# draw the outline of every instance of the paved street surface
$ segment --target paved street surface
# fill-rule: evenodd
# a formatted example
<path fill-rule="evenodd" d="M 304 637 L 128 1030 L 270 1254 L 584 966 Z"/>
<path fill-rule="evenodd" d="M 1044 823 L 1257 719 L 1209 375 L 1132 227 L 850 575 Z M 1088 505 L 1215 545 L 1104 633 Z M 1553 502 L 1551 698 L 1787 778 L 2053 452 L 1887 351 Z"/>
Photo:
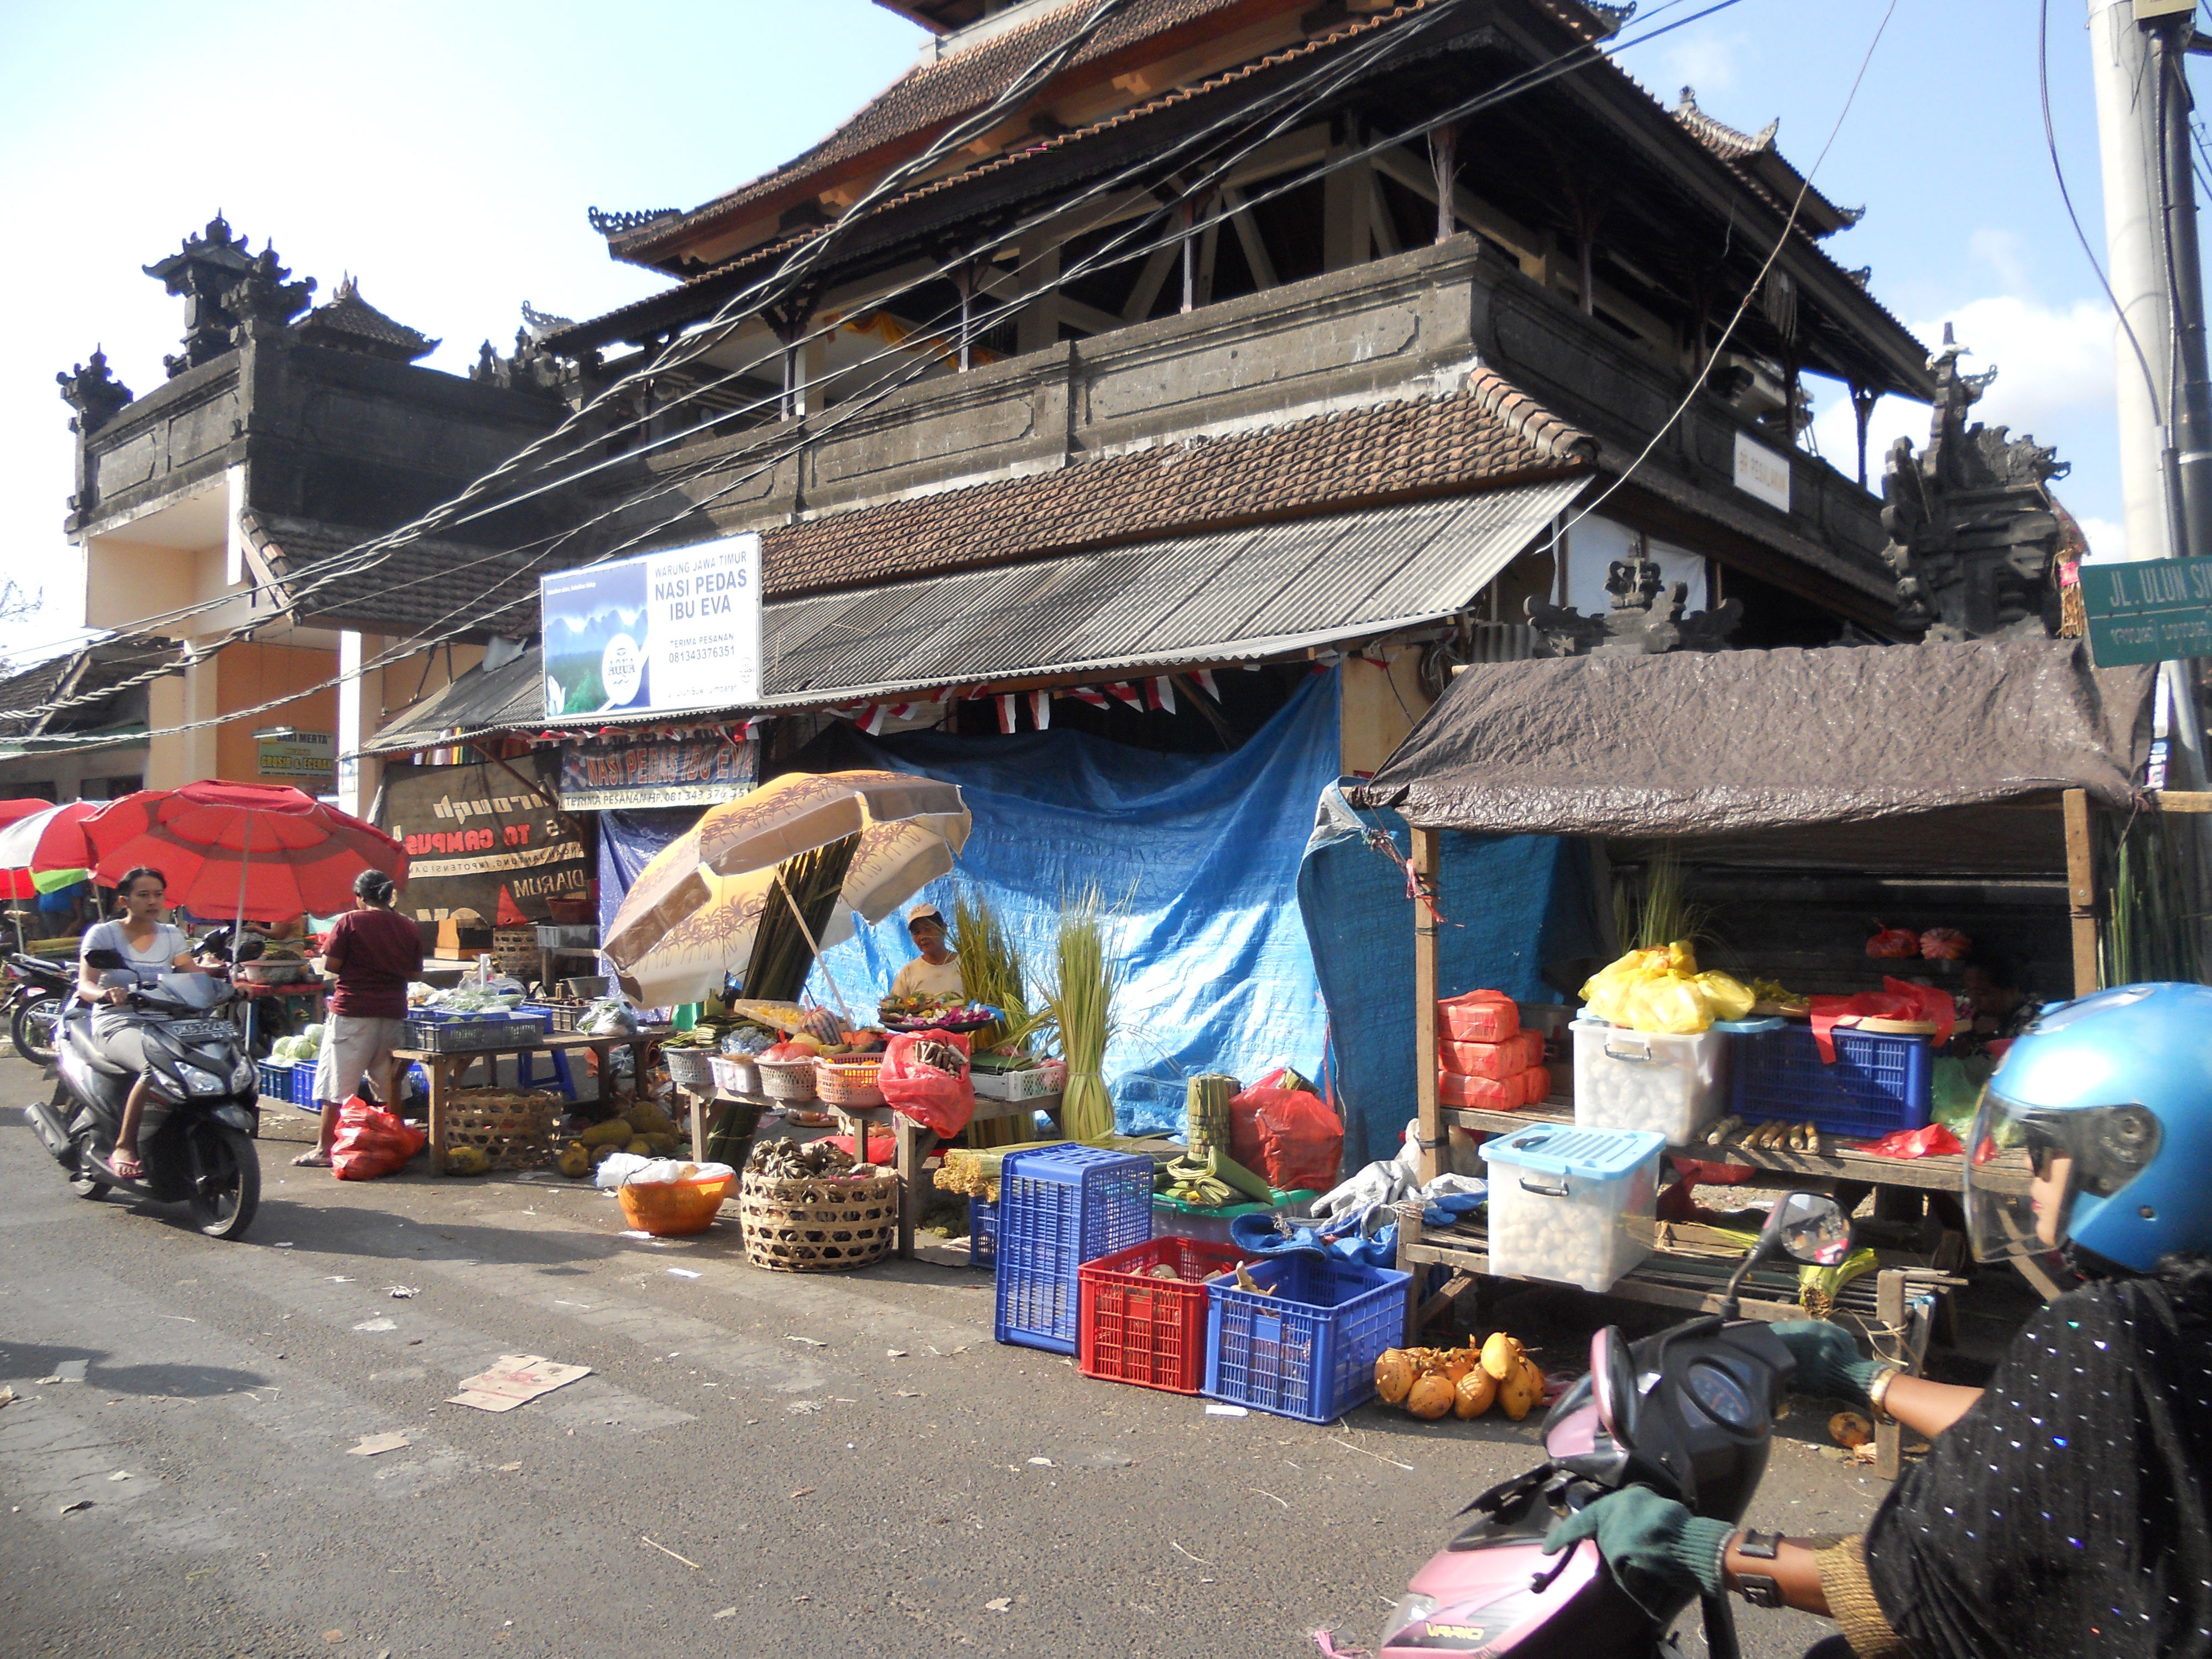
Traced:
<path fill-rule="evenodd" d="M 307 1120 L 272 1112 L 261 1217 L 242 1243 L 203 1239 L 175 1209 L 76 1200 L 14 1106 L 48 1086 L 13 1055 L 1 1061 L 0 1377 L 17 1396 L 0 1411 L 0 1652 L 12 1655 L 276 1656 L 836 1656 L 953 1652 L 1240 1658 L 1310 1654 L 1317 1626 L 1364 1643 L 1472 1494 L 1535 1460 L 1534 1420 L 1427 1425 L 1370 1407 L 1326 1429 L 1268 1417 L 1208 1418 L 1197 1400 L 1091 1382 L 1059 1358 L 993 1345 L 988 1278 L 939 1262 L 890 1264 L 854 1276 L 786 1276 L 748 1267 L 728 1221 L 696 1242 L 625 1239 L 613 1200 L 568 1182 L 409 1178 L 356 1184 L 286 1167 Z M 1857 1528 L 1881 1484 L 1815 1453 L 1807 1412 L 1780 1443 L 1753 1519 L 1799 1533 Z M 520 1352 L 590 1365 L 591 1376 L 503 1415 L 445 1404 L 460 1378 Z M 1550 1368 L 1572 1368 L 1599 1303 L 1546 1293 L 1522 1304 Z M 1826 1628 L 1802 1614 L 1743 1613 L 1747 1652 L 1794 1656 Z M 410 1443 L 372 1458 L 348 1453 L 361 1437 L 397 1432 Z"/>

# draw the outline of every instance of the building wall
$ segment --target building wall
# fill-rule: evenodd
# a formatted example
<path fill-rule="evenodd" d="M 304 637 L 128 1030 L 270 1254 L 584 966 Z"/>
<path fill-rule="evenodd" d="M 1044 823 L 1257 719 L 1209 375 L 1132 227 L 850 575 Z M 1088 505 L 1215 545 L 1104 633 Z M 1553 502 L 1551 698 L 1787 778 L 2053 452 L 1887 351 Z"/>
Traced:
<path fill-rule="evenodd" d="M 249 641 L 228 647 L 215 659 L 221 712 L 254 710 L 227 721 L 217 729 L 217 776 L 237 781 L 295 781 L 261 775 L 256 731 L 282 726 L 334 736 L 337 728 L 337 695 L 324 684 L 336 672 L 336 653 L 327 649 L 289 647 Z M 295 690 L 304 694 L 270 709 L 259 709 L 259 704 Z"/>

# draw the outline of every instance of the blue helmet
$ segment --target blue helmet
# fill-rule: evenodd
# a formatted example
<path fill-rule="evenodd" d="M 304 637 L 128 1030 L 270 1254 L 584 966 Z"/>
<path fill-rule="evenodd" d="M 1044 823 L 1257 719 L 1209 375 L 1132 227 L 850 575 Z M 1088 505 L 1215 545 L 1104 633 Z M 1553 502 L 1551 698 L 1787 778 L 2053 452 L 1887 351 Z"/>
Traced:
<path fill-rule="evenodd" d="M 2212 986 L 2156 982 L 2116 988 L 2051 1007 L 2010 1048 L 1984 1092 L 1968 1146 L 1965 1182 L 1970 1238 L 1980 1260 L 2045 1253 L 2069 1243 L 2126 1269 L 2148 1273 L 2168 1251 L 2212 1252 Z"/>

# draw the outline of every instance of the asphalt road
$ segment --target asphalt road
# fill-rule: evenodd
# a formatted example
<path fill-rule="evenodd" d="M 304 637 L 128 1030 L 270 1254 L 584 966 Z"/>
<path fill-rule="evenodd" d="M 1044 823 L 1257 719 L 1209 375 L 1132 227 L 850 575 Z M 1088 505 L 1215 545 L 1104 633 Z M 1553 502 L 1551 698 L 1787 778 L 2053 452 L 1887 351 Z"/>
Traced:
<path fill-rule="evenodd" d="M 411 1177 L 352 1184 L 287 1166 L 296 1140 L 264 1140 L 263 1210 L 246 1240 L 223 1245 L 197 1235 L 179 1209 L 76 1199 L 13 1106 L 47 1086 L 12 1055 L 0 1062 L 0 1375 L 16 1396 L 0 1413 L 0 1651 L 9 1655 L 266 1656 L 838 1656 L 978 1650 L 1028 1655 L 1287 1656 L 1312 1653 L 1316 1627 L 1364 1643 L 1473 1493 L 1536 1461 L 1535 1421 L 1425 1424 L 1370 1407 L 1328 1428 L 1263 1416 L 1210 1418 L 1199 1400 L 1090 1381 L 1059 1358 L 993 1344 L 988 1277 L 942 1262 L 890 1263 L 854 1276 L 790 1276 L 752 1269 L 727 1221 L 696 1242 L 629 1240 L 613 1200 L 565 1181 Z M 1819 1455 L 1807 1413 L 1779 1443 L 1753 1520 L 1798 1533 L 1856 1529 L 1882 1491 L 1872 1475 Z M 446 1403 L 460 1378 L 520 1352 L 590 1365 L 590 1376 L 501 1415 Z M 1569 1292 L 1525 1298 L 1505 1311 L 1553 1369 L 1571 1369 L 1602 1304 Z M 1805 1615 L 1743 1613 L 1747 1653 L 1795 1656 L 1827 1628 Z M 363 1437 L 398 1432 L 409 1444 L 370 1458 L 349 1452 Z M 271 1133 L 301 1134 L 306 1120 L 271 1116 Z"/>

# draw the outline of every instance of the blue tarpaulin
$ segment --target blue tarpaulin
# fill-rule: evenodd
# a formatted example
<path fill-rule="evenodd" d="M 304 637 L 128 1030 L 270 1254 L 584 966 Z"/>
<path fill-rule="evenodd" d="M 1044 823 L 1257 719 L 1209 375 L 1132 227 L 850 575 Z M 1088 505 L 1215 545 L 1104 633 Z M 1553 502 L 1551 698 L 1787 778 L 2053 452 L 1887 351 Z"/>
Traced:
<path fill-rule="evenodd" d="M 1226 1072 L 1248 1083 L 1285 1063 L 1311 1074 L 1321 1059 L 1326 1024 L 1305 931 L 1292 898 L 1317 797 L 1339 773 L 1339 678 L 1335 672 L 1312 677 L 1268 724 L 1235 752 L 1214 757 L 1153 754 L 1066 729 L 988 738 L 920 734 L 864 744 L 875 763 L 959 784 L 975 822 L 956 875 L 927 890 L 950 916 L 956 881 L 996 906 L 1033 979 L 1049 979 L 1060 899 L 1095 883 L 1110 911 L 1111 952 L 1127 975 L 1105 1070 L 1122 1132 L 1183 1128 L 1186 1077 L 1200 1071 Z M 897 917 L 825 953 L 846 1001 L 871 1008 L 914 951 Z M 817 1000 L 831 1000 L 818 969 L 808 988 Z"/>
<path fill-rule="evenodd" d="M 1393 1157 L 1416 1106 L 1413 982 L 1414 906 L 1407 891 L 1407 830 L 1395 812 L 1355 811 L 1334 782 L 1324 792 L 1297 878 L 1298 902 L 1331 1022 L 1338 1106 L 1346 1123 L 1345 1169 Z M 1447 997 L 1480 988 L 1498 989 L 1522 1001 L 1559 1002 L 1561 994 L 1540 977 L 1544 963 L 1592 955 L 1597 951 L 1586 853 L 1579 843 L 1551 836 L 1492 837 L 1449 833 L 1443 837 L 1438 884 L 1440 990 Z M 1387 854 L 1368 839 L 1376 828 L 1387 831 L 1392 850 Z"/>

